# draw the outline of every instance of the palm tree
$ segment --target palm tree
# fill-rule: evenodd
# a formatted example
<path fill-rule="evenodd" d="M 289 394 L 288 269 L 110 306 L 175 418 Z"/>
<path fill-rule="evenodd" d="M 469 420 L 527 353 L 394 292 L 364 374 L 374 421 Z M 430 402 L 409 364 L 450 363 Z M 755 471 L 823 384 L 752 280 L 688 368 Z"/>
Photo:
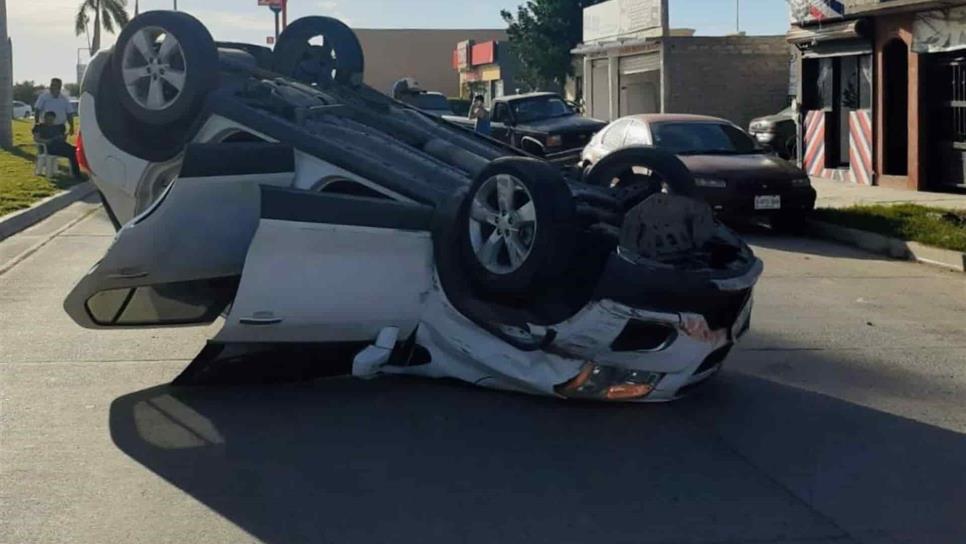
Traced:
<path fill-rule="evenodd" d="M 121 28 L 128 23 L 129 17 L 126 10 L 127 6 L 127 0 L 82 0 L 77 13 L 75 23 L 75 32 L 78 36 L 85 32 L 90 21 L 91 14 L 93 14 L 93 38 L 91 44 L 91 55 L 100 49 L 101 26 L 108 32 L 113 34 L 116 28 Z"/>

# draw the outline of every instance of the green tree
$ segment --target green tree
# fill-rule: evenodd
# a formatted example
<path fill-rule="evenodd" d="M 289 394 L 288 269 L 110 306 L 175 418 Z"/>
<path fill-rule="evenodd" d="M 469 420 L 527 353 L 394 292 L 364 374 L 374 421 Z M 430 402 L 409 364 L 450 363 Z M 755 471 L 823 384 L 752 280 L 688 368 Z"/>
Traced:
<path fill-rule="evenodd" d="M 501 15 L 508 25 L 508 35 L 521 64 L 519 79 L 526 84 L 537 89 L 549 86 L 561 86 L 573 72 L 571 51 L 582 39 L 583 9 L 601 2 L 603 0 L 529 0 L 518 8 L 515 14 L 503 9 Z"/>
<path fill-rule="evenodd" d="M 17 83 L 13 85 L 13 99 L 19 101 L 32 105 L 33 105 L 36 99 L 43 87 L 37 84 L 33 81 L 28 80 Z"/>
<path fill-rule="evenodd" d="M 128 23 L 129 19 L 127 11 L 127 0 L 83 0 L 78 9 L 75 21 L 75 32 L 78 36 L 85 33 L 93 15 L 93 37 L 91 41 L 91 55 L 100 49 L 101 35 L 101 28 L 112 34 L 115 32 L 115 28 L 120 29 Z"/>

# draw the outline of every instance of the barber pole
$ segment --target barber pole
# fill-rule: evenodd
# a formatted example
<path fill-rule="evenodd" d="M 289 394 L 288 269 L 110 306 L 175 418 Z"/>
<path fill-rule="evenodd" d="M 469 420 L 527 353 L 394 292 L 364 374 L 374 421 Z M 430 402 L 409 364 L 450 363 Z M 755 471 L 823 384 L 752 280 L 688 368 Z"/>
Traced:
<path fill-rule="evenodd" d="M 808 111 L 805 117 L 805 135 L 804 139 L 805 147 L 804 164 L 806 172 L 811 176 L 816 176 L 823 177 L 825 166 L 825 118 L 826 116 L 824 111 Z"/>
<path fill-rule="evenodd" d="M 872 185 L 874 177 L 872 155 L 872 123 L 870 110 L 859 110 L 850 112 L 850 161 L 852 180 L 855 184 L 866 185 Z"/>

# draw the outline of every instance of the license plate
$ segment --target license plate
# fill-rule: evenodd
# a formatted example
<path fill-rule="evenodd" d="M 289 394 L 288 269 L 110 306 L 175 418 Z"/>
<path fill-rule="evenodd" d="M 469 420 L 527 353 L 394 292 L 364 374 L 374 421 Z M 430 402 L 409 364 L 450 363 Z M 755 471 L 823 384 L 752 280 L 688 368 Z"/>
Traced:
<path fill-rule="evenodd" d="M 780 195 L 761 195 L 755 197 L 754 205 L 756 210 L 774 210 L 781 209 L 781 199 Z"/>

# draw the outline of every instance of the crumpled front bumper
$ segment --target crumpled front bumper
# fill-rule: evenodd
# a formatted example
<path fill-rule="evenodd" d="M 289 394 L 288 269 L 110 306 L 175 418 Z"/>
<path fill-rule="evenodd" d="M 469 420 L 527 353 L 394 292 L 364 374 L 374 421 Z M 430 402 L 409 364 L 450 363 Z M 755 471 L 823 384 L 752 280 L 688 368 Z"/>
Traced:
<path fill-rule="evenodd" d="M 608 297 L 594 300 L 568 320 L 550 327 L 531 327 L 530 335 L 554 338 L 539 350 L 526 351 L 515 347 L 491 334 L 463 315 L 452 305 L 441 290 L 435 289 L 428 296 L 424 315 L 416 334 L 416 342 L 431 354 L 431 361 L 416 366 L 384 367 L 386 373 L 457 379 L 480 386 L 535 394 L 559 396 L 558 387 L 577 377 L 587 363 L 662 374 L 646 397 L 629 400 L 652 402 L 673 400 L 683 390 L 708 378 L 718 371 L 727 353 L 748 327 L 752 309 L 752 290 L 763 268 L 758 260 L 744 276 L 708 283 L 699 294 L 707 307 L 719 308 L 711 318 L 689 310 L 696 306 L 692 299 L 682 299 L 680 311 L 671 309 L 675 292 L 680 294 L 690 287 L 685 282 L 651 307 L 639 295 L 634 306 Z M 651 349 L 618 350 L 613 347 L 625 329 L 635 322 L 659 325 L 673 331 L 668 340 Z M 616 279 L 611 271 L 602 277 L 602 285 Z M 636 287 L 624 285 L 630 293 Z M 741 300 L 737 307 L 730 301 Z"/>

